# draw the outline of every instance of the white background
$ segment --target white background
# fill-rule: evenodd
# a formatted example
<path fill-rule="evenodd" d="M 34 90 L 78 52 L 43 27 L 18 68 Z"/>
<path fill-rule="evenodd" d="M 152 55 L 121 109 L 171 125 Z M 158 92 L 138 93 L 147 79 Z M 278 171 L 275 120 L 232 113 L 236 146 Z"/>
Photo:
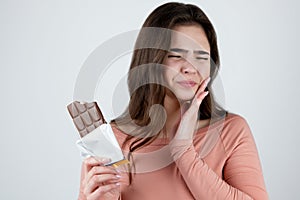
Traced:
<path fill-rule="evenodd" d="M 0 199 L 29 199 L 60 200 L 77 199 L 81 161 L 75 142 L 79 138 L 67 112 L 66 105 L 73 100 L 73 92 L 76 78 L 82 65 L 90 53 L 103 42 L 120 33 L 140 28 L 147 15 L 163 1 L 117 1 L 113 0 L 105 2 L 93 0 L 50 0 L 46 1 L 30 0 L 1 0 L 0 5 L 0 75 L 1 99 L 0 109 L 1 113 L 0 166 Z M 245 117 L 250 125 L 258 147 L 268 192 L 271 199 L 299 199 L 300 195 L 297 190 L 299 186 L 299 126 L 300 114 L 299 104 L 300 96 L 298 87 L 299 81 L 299 20 L 299 3 L 295 0 L 278 1 L 264 0 L 243 1 L 239 0 L 223 1 L 212 0 L 193 2 L 203 9 L 211 19 L 217 31 L 222 66 L 221 75 L 226 95 L 226 104 L 228 109 Z M 101 106 L 107 117 L 113 116 L 110 104 L 103 100 Z M 119 68 L 126 71 L 128 62 L 125 58 Z"/>

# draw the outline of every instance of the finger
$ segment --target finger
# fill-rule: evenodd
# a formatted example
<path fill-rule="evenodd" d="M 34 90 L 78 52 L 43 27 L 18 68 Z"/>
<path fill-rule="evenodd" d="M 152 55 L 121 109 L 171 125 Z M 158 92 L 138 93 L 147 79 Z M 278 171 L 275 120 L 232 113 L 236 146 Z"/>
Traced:
<path fill-rule="evenodd" d="M 110 162 L 110 159 L 108 158 L 92 157 L 88 157 L 90 158 L 85 159 L 83 163 L 83 170 L 86 174 L 90 171 L 92 167 L 97 166 L 105 165 L 106 164 Z"/>
<path fill-rule="evenodd" d="M 110 159 L 104 158 L 88 157 L 90 158 L 86 158 L 82 163 L 81 172 L 81 177 L 80 186 L 82 189 L 85 188 L 86 184 L 86 177 L 88 173 L 94 166 L 98 166 L 103 165 L 108 162 L 110 162 Z"/>
<path fill-rule="evenodd" d="M 86 177 L 88 173 L 93 166 L 97 166 L 102 164 L 101 163 L 93 157 L 89 157 L 87 158 L 82 162 L 81 173 L 81 178 L 80 185 L 81 189 L 84 189 L 86 184 Z"/>
<path fill-rule="evenodd" d="M 209 91 L 205 91 L 201 93 L 196 97 L 196 99 L 197 101 L 199 105 L 200 105 L 203 99 L 208 95 Z"/>
<path fill-rule="evenodd" d="M 205 79 L 201 84 L 197 91 L 195 96 L 196 96 L 200 95 L 198 94 L 204 91 L 208 84 L 211 79 L 210 77 L 209 77 Z"/>
<path fill-rule="evenodd" d="M 119 175 L 107 174 L 102 174 L 100 175 L 94 175 L 87 184 L 85 191 L 86 194 L 89 194 L 93 192 L 97 187 L 101 187 L 105 185 L 102 184 L 105 184 L 107 182 L 115 182 L 121 179 Z"/>
<path fill-rule="evenodd" d="M 111 191 L 120 187 L 120 184 L 119 183 L 115 183 L 113 184 L 109 184 L 98 188 L 90 195 L 91 199 L 96 199 L 94 200 L 98 199 L 106 193 L 111 192 Z"/>
<path fill-rule="evenodd" d="M 203 96 L 200 96 L 204 91 L 208 84 L 211 78 L 209 77 L 207 78 L 203 81 L 202 82 L 199 87 L 195 93 L 195 95 L 191 103 L 187 102 L 189 101 L 183 103 L 182 105 L 181 103 L 181 112 L 183 115 L 186 111 L 191 109 L 191 107 L 197 109 L 198 109 L 199 106 L 201 102 L 201 99 L 199 102 L 198 98 Z M 192 110 L 194 110 L 193 108 Z"/>
<path fill-rule="evenodd" d="M 198 112 L 199 107 L 205 97 L 208 95 L 209 91 L 203 91 L 199 93 L 198 92 L 197 96 L 195 96 L 189 108 L 186 113 L 188 115 L 192 115 L 196 113 L 194 112 Z"/>
<path fill-rule="evenodd" d="M 91 178 L 95 175 L 103 174 L 107 174 L 120 175 L 118 171 L 114 168 L 113 167 L 99 166 L 94 166 L 88 173 L 86 177 L 86 182 L 89 182 Z"/>
<path fill-rule="evenodd" d="M 202 82 L 195 95 L 195 99 L 194 97 L 192 104 L 194 104 L 196 106 L 200 106 L 200 105 L 202 101 L 208 93 L 208 91 L 206 92 L 204 91 L 208 84 L 211 79 L 209 76 L 208 78 L 207 78 Z"/>

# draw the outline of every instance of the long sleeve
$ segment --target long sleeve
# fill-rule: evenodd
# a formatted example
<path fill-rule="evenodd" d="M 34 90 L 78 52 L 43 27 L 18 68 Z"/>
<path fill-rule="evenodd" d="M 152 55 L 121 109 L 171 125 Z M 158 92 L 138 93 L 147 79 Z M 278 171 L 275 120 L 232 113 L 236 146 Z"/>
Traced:
<path fill-rule="evenodd" d="M 262 200 L 267 200 L 268 198 L 263 179 L 262 172 L 256 146 L 249 127 L 244 119 L 240 117 L 236 117 L 224 129 L 220 137 L 221 142 L 224 148 L 225 154 L 227 158 L 222 167 L 222 177 L 216 174 L 205 161 L 204 159 L 200 158 L 192 143 L 190 143 L 188 147 L 186 145 L 183 152 L 181 152 L 178 158 L 178 148 L 183 148 L 182 145 L 176 146 L 171 149 L 172 155 L 176 157 L 175 161 L 178 168 L 190 191 L 193 195 L 195 199 L 212 199 L 245 200 L 255 199 Z"/>

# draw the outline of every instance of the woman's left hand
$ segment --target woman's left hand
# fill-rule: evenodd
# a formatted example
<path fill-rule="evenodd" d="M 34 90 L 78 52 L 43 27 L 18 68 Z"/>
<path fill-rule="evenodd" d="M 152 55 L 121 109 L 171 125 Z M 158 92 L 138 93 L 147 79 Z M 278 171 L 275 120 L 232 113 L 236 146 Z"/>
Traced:
<path fill-rule="evenodd" d="M 181 105 L 181 110 L 182 116 L 174 138 L 176 140 L 191 140 L 193 137 L 194 132 L 197 121 L 198 113 L 200 105 L 201 104 L 203 99 L 207 96 L 208 92 L 209 91 L 205 91 L 205 89 L 210 81 L 210 77 L 207 77 L 201 84 L 196 92 L 194 97 L 190 105 L 186 106 L 185 104 Z"/>

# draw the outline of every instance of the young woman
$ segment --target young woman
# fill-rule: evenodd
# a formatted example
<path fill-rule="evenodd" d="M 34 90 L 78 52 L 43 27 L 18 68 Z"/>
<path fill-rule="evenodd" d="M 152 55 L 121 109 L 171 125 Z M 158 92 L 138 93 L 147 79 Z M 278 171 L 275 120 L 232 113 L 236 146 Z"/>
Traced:
<path fill-rule="evenodd" d="M 119 199 L 127 200 L 168 199 L 228 199 L 232 200 L 249 199 L 256 199 L 263 200 L 268 199 L 256 146 L 247 122 L 240 116 L 227 112 L 215 102 L 211 86 L 217 74 L 219 67 L 219 58 L 216 35 L 213 26 L 203 11 L 194 5 L 178 3 L 167 3 L 155 9 L 147 18 L 137 39 L 128 76 L 128 85 L 131 96 L 127 110 L 119 117 L 111 122 L 116 137 L 120 145 L 130 161 L 130 166 L 122 169 L 104 166 L 109 162 L 109 158 L 97 158 L 90 157 L 83 162 L 82 169 L 79 200 Z"/>

